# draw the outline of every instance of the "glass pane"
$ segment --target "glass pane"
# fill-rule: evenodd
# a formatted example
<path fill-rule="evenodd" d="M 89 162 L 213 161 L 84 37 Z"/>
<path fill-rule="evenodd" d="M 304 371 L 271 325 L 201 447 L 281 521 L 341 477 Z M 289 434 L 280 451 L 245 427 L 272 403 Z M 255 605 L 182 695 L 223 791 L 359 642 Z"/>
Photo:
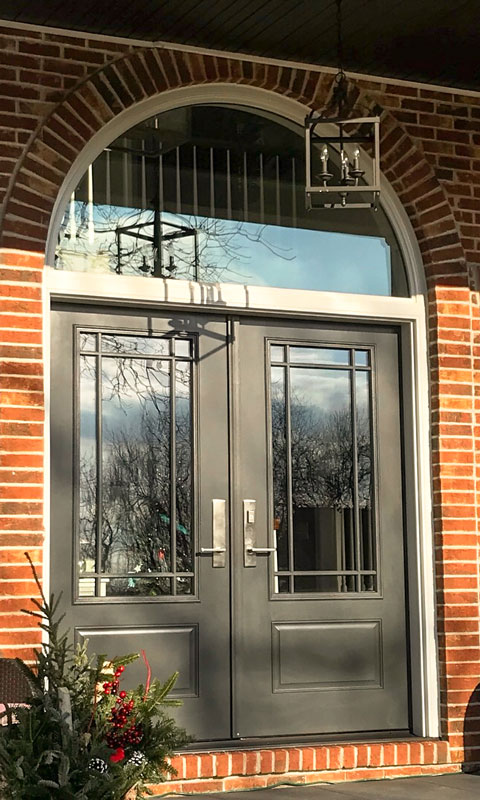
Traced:
<path fill-rule="evenodd" d="M 333 575 L 323 576 L 296 576 L 294 579 L 294 591 L 301 593 L 318 592 L 327 593 L 331 592 L 336 593 L 351 592 L 356 591 L 354 576 L 347 576 Z"/>
<path fill-rule="evenodd" d="M 285 362 L 285 357 L 284 352 L 285 348 L 283 346 L 273 345 L 271 347 L 271 362 Z"/>
<path fill-rule="evenodd" d="M 357 350 L 355 353 L 355 364 L 358 366 L 369 366 L 369 351 L 361 351 Z"/>
<path fill-rule="evenodd" d="M 350 371 L 327 369 L 291 368 L 291 443 L 294 570 L 354 570 L 354 559 L 353 455 Z"/>
<path fill-rule="evenodd" d="M 173 109 L 141 122 L 112 142 L 94 161 L 89 175 L 85 173 L 74 192 L 61 224 L 55 264 L 60 269 L 211 282 L 222 282 L 301 289 L 406 296 L 409 288 L 395 235 L 382 208 L 374 215 L 367 211 L 344 209 L 334 219 L 331 210 L 318 210 L 310 214 L 305 209 L 304 130 L 271 115 L 253 113 L 245 108 L 208 104 Z M 329 163 L 335 173 L 340 167 L 333 153 Z"/>
<path fill-rule="evenodd" d="M 290 591 L 289 584 L 289 577 L 275 577 L 275 593 L 287 593 Z"/>
<path fill-rule="evenodd" d="M 193 594 L 193 578 L 181 577 L 177 577 L 176 581 L 177 589 L 177 595 L 189 595 Z"/>
<path fill-rule="evenodd" d="M 101 596 L 109 597 L 114 596 L 143 596 L 141 597 L 168 595 L 172 594 L 171 585 L 171 578 L 159 577 L 142 577 L 126 576 L 115 578 L 106 578 L 102 579 L 102 589 Z"/>
<path fill-rule="evenodd" d="M 80 335 L 80 349 L 83 351 L 95 351 L 97 348 L 97 338 L 96 334 L 82 333 Z"/>
<path fill-rule="evenodd" d="M 192 486 L 192 436 L 191 413 L 191 364 L 187 362 L 177 362 L 175 377 L 175 436 L 176 460 L 176 570 L 187 572 L 193 571 Z"/>
<path fill-rule="evenodd" d="M 160 356 L 169 354 L 170 342 L 169 338 L 158 338 L 141 336 L 108 335 L 102 334 L 102 350 L 107 353 L 113 353 L 135 355 L 135 354 L 148 355 L 156 355 Z"/>
<path fill-rule="evenodd" d="M 346 349 L 323 348 L 317 347 L 310 347 L 290 346 L 290 362 L 295 363 L 330 364 L 349 365 L 350 361 L 350 350 Z"/>
<path fill-rule="evenodd" d="M 191 353 L 191 341 L 187 339 L 175 339 L 175 355 L 178 357 L 189 357 Z"/>
<path fill-rule="evenodd" d="M 279 367 L 271 367 L 271 405 L 272 439 L 273 491 L 273 518 L 274 541 L 276 545 L 276 551 L 275 556 L 276 562 L 274 566 L 275 570 L 289 570 L 288 541 L 288 514 L 287 463 L 286 414 L 285 391 L 285 368 Z"/>
<path fill-rule="evenodd" d="M 360 541 L 359 566 L 360 570 L 376 570 L 376 555 L 373 504 L 373 458 L 370 391 L 371 376 L 369 372 L 356 372 L 355 376 L 356 384 L 356 415 L 357 437 L 358 490 Z M 362 576 L 363 588 L 367 590 L 376 589 L 375 576 Z"/>
<path fill-rule="evenodd" d="M 102 569 L 107 572 L 162 572 L 171 570 L 170 511 L 170 385 L 169 362 L 151 362 L 139 359 L 111 358 L 103 359 L 102 374 L 102 492 L 103 504 L 102 527 Z M 144 582 L 134 586 L 147 586 Z"/>
<path fill-rule="evenodd" d="M 95 583 L 95 578 L 80 578 L 78 582 L 79 589 L 78 594 L 80 598 L 85 597 L 94 597 L 96 592 Z"/>
<path fill-rule="evenodd" d="M 97 511 L 97 460 L 96 456 L 97 438 L 96 426 L 97 422 L 96 404 L 97 396 L 96 388 L 97 360 L 96 356 L 80 356 L 80 426 L 79 457 L 79 523 L 78 527 L 79 545 L 79 569 L 81 573 L 96 572 Z"/>

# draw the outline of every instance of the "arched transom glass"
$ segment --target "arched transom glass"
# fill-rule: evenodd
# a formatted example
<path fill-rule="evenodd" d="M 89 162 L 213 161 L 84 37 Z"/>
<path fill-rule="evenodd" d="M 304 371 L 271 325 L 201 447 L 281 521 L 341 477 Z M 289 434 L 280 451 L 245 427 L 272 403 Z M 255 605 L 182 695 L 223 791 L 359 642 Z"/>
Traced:
<path fill-rule="evenodd" d="M 267 113 L 233 106 L 204 104 L 171 109 L 137 124 L 111 143 L 92 163 L 73 192 L 61 224 L 55 262 L 58 269 L 188 280 L 407 297 L 408 289 L 404 266 L 393 230 L 383 210 L 306 210 L 304 192 L 305 174 L 303 132 L 299 126 Z"/>

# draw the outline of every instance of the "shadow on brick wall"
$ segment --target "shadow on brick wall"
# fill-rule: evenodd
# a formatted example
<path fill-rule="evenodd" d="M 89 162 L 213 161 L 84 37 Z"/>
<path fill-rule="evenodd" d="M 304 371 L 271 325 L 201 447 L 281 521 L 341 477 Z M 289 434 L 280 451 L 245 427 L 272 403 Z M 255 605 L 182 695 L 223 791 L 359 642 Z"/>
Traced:
<path fill-rule="evenodd" d="M 462 764 L 462 770 L 465 772 L 480 774 L 480 682 L 474 690 L 469 700 L 466 710 L 464 722 L 463 736 L 464 752 L 464 760 Z"/>

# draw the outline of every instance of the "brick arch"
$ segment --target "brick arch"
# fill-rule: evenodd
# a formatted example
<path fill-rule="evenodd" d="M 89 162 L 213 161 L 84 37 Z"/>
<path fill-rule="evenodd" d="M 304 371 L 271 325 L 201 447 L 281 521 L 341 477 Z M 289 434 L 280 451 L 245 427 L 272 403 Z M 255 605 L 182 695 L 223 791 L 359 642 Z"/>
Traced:
<path fill-rule="evenodd" d="M 147 48 L 123 54 L 95 72 L 69 92 L 34 131 L 12 176 L 4 208 L 1 242 L 3 246 L 44 252 L 52 209 L 64 179 L 78 155 L 98 131 L 117 115 L 141 101 L 165 91 L 187 86 L 215 83 L 247 84 L 288 96 L 311 108 L 324 108 L 331 97 L 333 76 L 304 69 L 246 61 L 207 54 L 188 53 L 167 49 Z M 381 111 L 381 97 L 354 84 L 350 93 L 350 102 L 360 104 L 382 115 L 382 169 L 407 211 L 419 241 L 428 281 L 441 274 L 445 266 L 466 278 L 465 258 L 455 221 L 444 190 L 419 147 L 390 112 Z"/>

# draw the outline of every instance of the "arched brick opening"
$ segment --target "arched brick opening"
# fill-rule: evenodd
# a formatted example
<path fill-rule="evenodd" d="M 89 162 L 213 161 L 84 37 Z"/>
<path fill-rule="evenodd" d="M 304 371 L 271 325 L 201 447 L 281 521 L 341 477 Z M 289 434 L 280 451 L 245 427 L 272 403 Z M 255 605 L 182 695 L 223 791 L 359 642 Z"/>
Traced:
<path fill-rule="evenodd" d="M 332 75 L 209 55 L 151 48 L 124 55 L 97 71 L 68 94 L 37 127 L 13 173 L 4 206 L 2 246 L 43 252 L 52 208 L 64 178 L 77 156 L 99 130 L 114 117 L 142 100 L 168 90 L 208 83 L 247 84 L 288 96 L 310 108 L 322 108 L 329 102 L 333 81 Z M 390 112 L 382 112 L 382 168 L 405 207 L 416 232 L 423 255 L 427 279 L 434 280 L 448 269 L 466 278 L 463 250 L 454 218 L 443 189 L 417 145 Z M 378 97 L 358 90 L 358 102 L 379 113 Z"/>
<path fill-rule="evenodd" d="M 306 70 L 220 57 L 151 48 L 122 55 L 78 85 L 39 123 L 13 173 L 7 195 L 3 219 L 3 247 L 43 253 L 53 206 L 63 181 L 75 159 L 96 133 L 115 116 L 146 98 L 180 87 L 210 83 L 247 84 L 288 96 L 311 108 L 321 108 L 328 102 L 332 87 L 332 76 Z M 434 518 L 438 555 L 440 645 L 444 647 L 449 628 L 444 624 L 447 602 L 444 598 L 446 576 L 441 549 L 450 542 L 450 522 L 447 506 L 451 503 L 448 485 L 451 469 L 445 467 L 440 406 L 454 378 L 450 379 L 447 361 L 455 351 L 455 341 L 441 342 L 440 329 L 449 327 L 449 317 L 467 315 L 470 323 L 471 308 L 467 265 L 456 222 L 445 191 L 417 143 L 390 111 L 382 111 L 382 169 L 403 204 L 415 231 L 422 254 L 428 290 L 430 332 L 431 372 L 433 482 L 435 495 Z M 358 101 L 381 112 L 381 95 L 370 89 L 368 93 L 358 89 Z M 473 348 L 462 342 L 466 380 L 473 384 Z M 457 733 L 450 723 L 450 711 L 444 710 L 444 730 L 455 744 Z M 448 676 L 445 668 L 442 680 L 442 703 L 447 704 L 449 688 Z M 474 404 L 472 399 L 467 411 L 473 424 Z"/>

